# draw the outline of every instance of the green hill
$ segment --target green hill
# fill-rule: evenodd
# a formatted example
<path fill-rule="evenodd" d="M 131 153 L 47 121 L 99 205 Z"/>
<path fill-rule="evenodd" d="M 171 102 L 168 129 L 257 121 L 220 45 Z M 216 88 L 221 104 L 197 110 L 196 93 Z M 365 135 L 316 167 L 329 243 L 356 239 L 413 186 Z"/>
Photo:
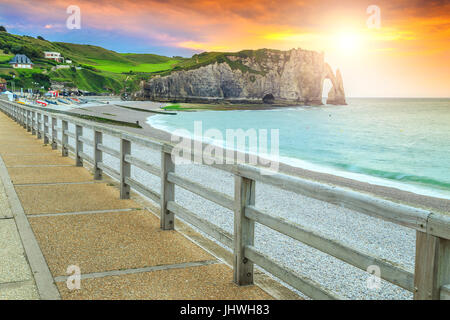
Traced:
<path fill-rule="evenodd" d="M 15 76 L 16 88 L 31 88 L 36 87 L 36 82 L 46 87 L 53 81 L 72 84 L 82 90 L 98 92 L 110 92 L 119 93 L 124 91 L 126 87 L 130 90 L 136 89 L 140 80 L 150 77 L 154 73 L 170 70 L 182 60 L 151 54 L 136 54 L 130 53 L 122 54 L 97 46 L 58 42 L 52 42 L 27 36 L 21 36 L 10 34 L 6 32 L 0 32 L 0 77 L 10 80 Z M 74 68 L 53 70 L 58 63 L 48 59 L 44 59 L 44 51 L 60 52 L 64 58 L 72 60 L 72 67 L 82 67 L 81 71 Z M 8 63 L 13 56 L 18 53 L 27 55 L 35 64 L 33 70 L 15 69 L 11 68 Z M 36 73 L 42 74 L 42 77 L 32 75 Z"/>

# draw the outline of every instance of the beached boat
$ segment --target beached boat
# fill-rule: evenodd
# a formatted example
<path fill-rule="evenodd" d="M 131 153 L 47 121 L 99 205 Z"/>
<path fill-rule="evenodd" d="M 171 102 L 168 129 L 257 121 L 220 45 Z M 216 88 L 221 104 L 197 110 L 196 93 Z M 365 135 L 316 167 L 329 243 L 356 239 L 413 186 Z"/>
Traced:
<path fill-rule="evenodd" d="M 36 103 L 40 104 L 45 107 L 48 106 L 48 103 L 44 101 L 38 100 L 36 100 Z"/>
<path fill-rule="evenodd" d="M 46 102 L 50 104 L 57 105 L 57 102 L 51 100 L 45 99 Z"/>
<path fill-rule="evenodd" d="M 62 99 L 58 99 L 58 103 L 59 102 L 66 104 L 69 104 L 69 102 L 66 102 L 68 101 Z"/>

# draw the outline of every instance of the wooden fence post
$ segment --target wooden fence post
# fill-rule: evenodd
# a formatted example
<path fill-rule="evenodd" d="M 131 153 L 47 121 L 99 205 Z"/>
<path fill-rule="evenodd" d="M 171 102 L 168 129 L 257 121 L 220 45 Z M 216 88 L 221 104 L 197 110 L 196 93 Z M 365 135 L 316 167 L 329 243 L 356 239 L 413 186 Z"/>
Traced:
<path fill-rule="evenodd" d="M 41 125 L 42 121 L 41 123 L 41 114 L 39 113 L 36 114 L 37 118 L 36 122 L 37 126 L 37 139 L 41 139 L 42 138 Z"/>
<path fill-rule="evenodd" d="M 21 120 L 21 124 L 23 128 L 26 128 L 25 114 L 26 112 L 25 110 L 21 108 L 20 112 Z"/>
<path fill-rule="evenodd" d="M 66 133 L 66 132 L 68 129 L 68 122 L 64 120 L 62 120 L 62 156 L 64 157 L 68 157 L 69 154 L 68 149 L 68 142 L 69 144 L 68 136 Z"/>
<path fill-rule="evenodd" d="M 102 132 L 96 131 L 94 131 L 94 179 L 97 180 L 101 180 L 102 178 L 103 173 L 101 169 L 98 166 L 99 163 L 103 162 L 103 153 L 102 151 L 98 149 L 98 145 L 103 143 L 103 136 Z"/>
<path fill-rule="evenodd" d="M 254 222 L 246 217 L 245 216 L 245 207 L 251 205 L 255 205 L 255 181 L 250 179 L 235 175 L 235 198 L 234 221 L 234 261 L 233 265 L 234 277 L 234 282 L 239 285 L 249 285 L 253 284 L 253 263 L 246 258 L 245 257 L 245 246 L 249 245 L 253 247 L 254 241 Z"/>
<path fill-rule="evenodd" d="M 131 154 L 131 142 L 127 140 L 123 139 L 121 139 L 120 156 L 120 198 L 123 199 L 130 199 L 130 187 L 126 182 L 126 178 L 129 178 L 131 174 L 131 164 L 126 161 L 125 160 L 125 156 Z"/>
<path fill-rule="evenodd" d="M 52 150 L 57 150 L 57 143 L 58 145 L 57 138 L 57 119 L 54 117 L 52 117 Z"/>
<path fill-rule="evenodd" d="M 32 127 L 31 129 L 32 135 L 36 135 L 36 112 L 32 111 L 31 114 L 31 119 Z"/>
<path fill-rule="evenodd" d="M 174 213 L 167 209 L 167 203 L 170 201 L 174 201 L 175 197 L 175 188 L 174 184 L 168 181 L 167 178 L 168 174 L 175 171 L 175 165 L 172 159 L 171 153 L 165 151 L 163 145 L 161 152 L 161 186 L 160 213 L 160 217 L 161 229 L 166 230 L 173 230 L 175 225 L 174 220 Z"/>
<path fill-rule="evenodd" d="M 27 115 L 26 126 L 27 132 L 31 132 L 31 112 L 27 110 Z"/>
<path fill-rule="evenodd" d="M 75 154 L 76 166 L 78 167 L 82 167 L 83 165 L 83 160 L 80 154 L 82 151 L 83 153 L 83 142 L 79 139 L 83 134 L 83 127 L 78 125 L 76 125 L 75 134 Z"/>
<path fill-rule="evenodd" d="M 49 142 L 49 137 L 48 139 L 49 131 L 49 125 L 48 116 L 46 115 L 44 115 L 44 121 L 43 125 L 44 129 L 44 143 L 46 146 Z"/>
<path fill-rule="evenodd" d="M 26 112 L 24 109 L 21 109 L 21 124 L 23 128 L 26 128 L 25 116 Z"/>
<path fill-rule="evenodd" d="M 414 280 L 414 299 L 419 300 L 439 300 L 441 295 L 441 290 L 444 285 L 450 285 L 450 240 L 437 237 L 423 232 L 417 231 L 416 234 L 416 254 Z"/>

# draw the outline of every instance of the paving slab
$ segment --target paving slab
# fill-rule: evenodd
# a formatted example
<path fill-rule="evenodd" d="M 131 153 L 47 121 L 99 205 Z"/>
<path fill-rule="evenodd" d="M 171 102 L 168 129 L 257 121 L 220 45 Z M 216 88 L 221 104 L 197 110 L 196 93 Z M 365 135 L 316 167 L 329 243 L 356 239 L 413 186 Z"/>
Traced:
<path fill-rule="evenodd" d="M 0 139 L 1 149 L 4 150 L 14 146 L 21 147 L 27 147 L 32 146 L 43 145 L 43 140 L 38 140 L 30 136 L 20 141 L 14 141 L 6 138 Z"/>
<path fill-rule="evenodd" d="M 51 151 L 51 148 L 47 147 L 43 145 L 36 145 L 31 145 L 25 146 L 9 145 L 0 147 L 0 155 L 4 156 L 11 155 L 23 155 L 27 154 L 29 155 L 33 154 L 37 154 L 46 152 L 47 153 Z"/>
<path fill-rule="evenodd" d="M 94 180 L 92 174 L 84 168 L 72 166 L 74 167 L 39 167 L 17 168 L 10 168 L 8 169 L 11 180 L 14 184 L 26 184 L 49 183 L 59 183 L 82 182 L 90 182 Z"/>
<path fill-rule="evenodd" d="M 0 284 L 0 300 L 39 300 L 39 295 L 37 291 L 36 287 L 33 281 L 29 281 L 24 283 L 19 283 L 4 285 Z"/>
<path fill-rule="evenodd" d="M 54 213 L 77 212 L 105 210 L 133 208 L 138 208 L 142 207 L 131 200 L 120 200 L 120 195 L 119 190 L 104 183 L 97 183 L 95 184 L 78 184 L 56 185 L 22 186 L 16 186 L 15 188 L 26 214 L 45 214 Z"/>
<path fill-rule="evenodd" d="M 0 219 L 11 218 L 13 217 L 13 215 L 10 207 L 9 200 L 6 194 L 3 184 L 0 179 Z"/>
<path fill-rule="evenodd" d="M 196 261 L 202 261 L 214 259 L 211 255 L 175 231 L 162 231 L 157 217 L 145 210 L 94 214 L 41 217 L 29 218 L 30 222 L 53 276 L 64 276 L 69 265 L 79 266 L 83 274 L 114 270 L 132 269 L 152 266 L 174 264 Z"/>
<path fill-rule="evenodd" d="M 74 160 L 67 157 L 63 157 L 53 152 L 48 154 L 26 155 L 20 156 L 20 157 L 12 155 L 3 155 L 3 159 L 7 167 L 9 166 L 26 165 L 61 165 L 74 164 Z"/>
<path fill-rule="evenodd" d="M 69 291 L 65 282 L 59 282 L 57 285 L 63 299 L 108 299 L 113 300 L 117 299 L 162 300 L 178 300 L 182 299 L 191 300 L 269 300 L 273 298 L 256 286 L 239 287 L 232 282 L 232 269 L 223 264 L 210 265 L 188 268 L 156 271 L 134 274 L 82 280 L 80 290 Z"/>
<path fill-rule="evenodd" d="M 13 144 L 8 144 L 10 145 L 3 144 L 0 140 L 0 155 L 4 156 L 15 155 L 33 155 L 48 152 L 43 144 L 19 144 L 21 145 Z"/>
<path fill-rule="evenodd" d="M 20 128 L 13 128 L 15 129 L 0 130 L 0 135 L 2 138 L 0 139 L 4 140 L 7 138 L 21 138 L 28 137 L 29 134 L 30 136 L 32 135 L 25 130 Z"/>
<path fill-rule="evenodd" d="M 16 226 L 14 219 L 2 219 L 0 222 L 0 276 L 0 283 L 23 281 L 33 279 L 28 265 L 22 245 Z"/>
<path fill-rule="evenodd" d="M 13 136 L 15 137 L 8 136 L 6 141 L 6 139 L 2 139 L 2 141 L 4 141 L 11 145 L 19 145 L 23 143 L 30 144 L 34 143 L 35 144 L 43 144 L 43 139 L 37 139 L 34 135 L 34 137 L 30 135 L 31 136 L 23 136 L 19 135 L 21 136 Z"/>

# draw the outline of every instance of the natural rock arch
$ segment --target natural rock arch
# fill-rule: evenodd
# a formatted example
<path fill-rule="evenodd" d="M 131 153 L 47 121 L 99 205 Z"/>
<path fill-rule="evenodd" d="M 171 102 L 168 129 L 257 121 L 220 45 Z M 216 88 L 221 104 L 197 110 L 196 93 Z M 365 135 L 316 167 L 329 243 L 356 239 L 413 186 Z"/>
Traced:
<path fill-rule="evenodd" d="M 339 68 L 336 72 L 335 76 L 330 66 L 325 62 L 325 69 L 324 76 L 322 82 L 322 86 L 323 88 L 323 83 L 325 79 L 329 79 L 332 83 L 332 87 L 328 94 L 328 97 L 326 103 L 336 105 L 346 105 L 345 94 L 342 77 Z"/>

